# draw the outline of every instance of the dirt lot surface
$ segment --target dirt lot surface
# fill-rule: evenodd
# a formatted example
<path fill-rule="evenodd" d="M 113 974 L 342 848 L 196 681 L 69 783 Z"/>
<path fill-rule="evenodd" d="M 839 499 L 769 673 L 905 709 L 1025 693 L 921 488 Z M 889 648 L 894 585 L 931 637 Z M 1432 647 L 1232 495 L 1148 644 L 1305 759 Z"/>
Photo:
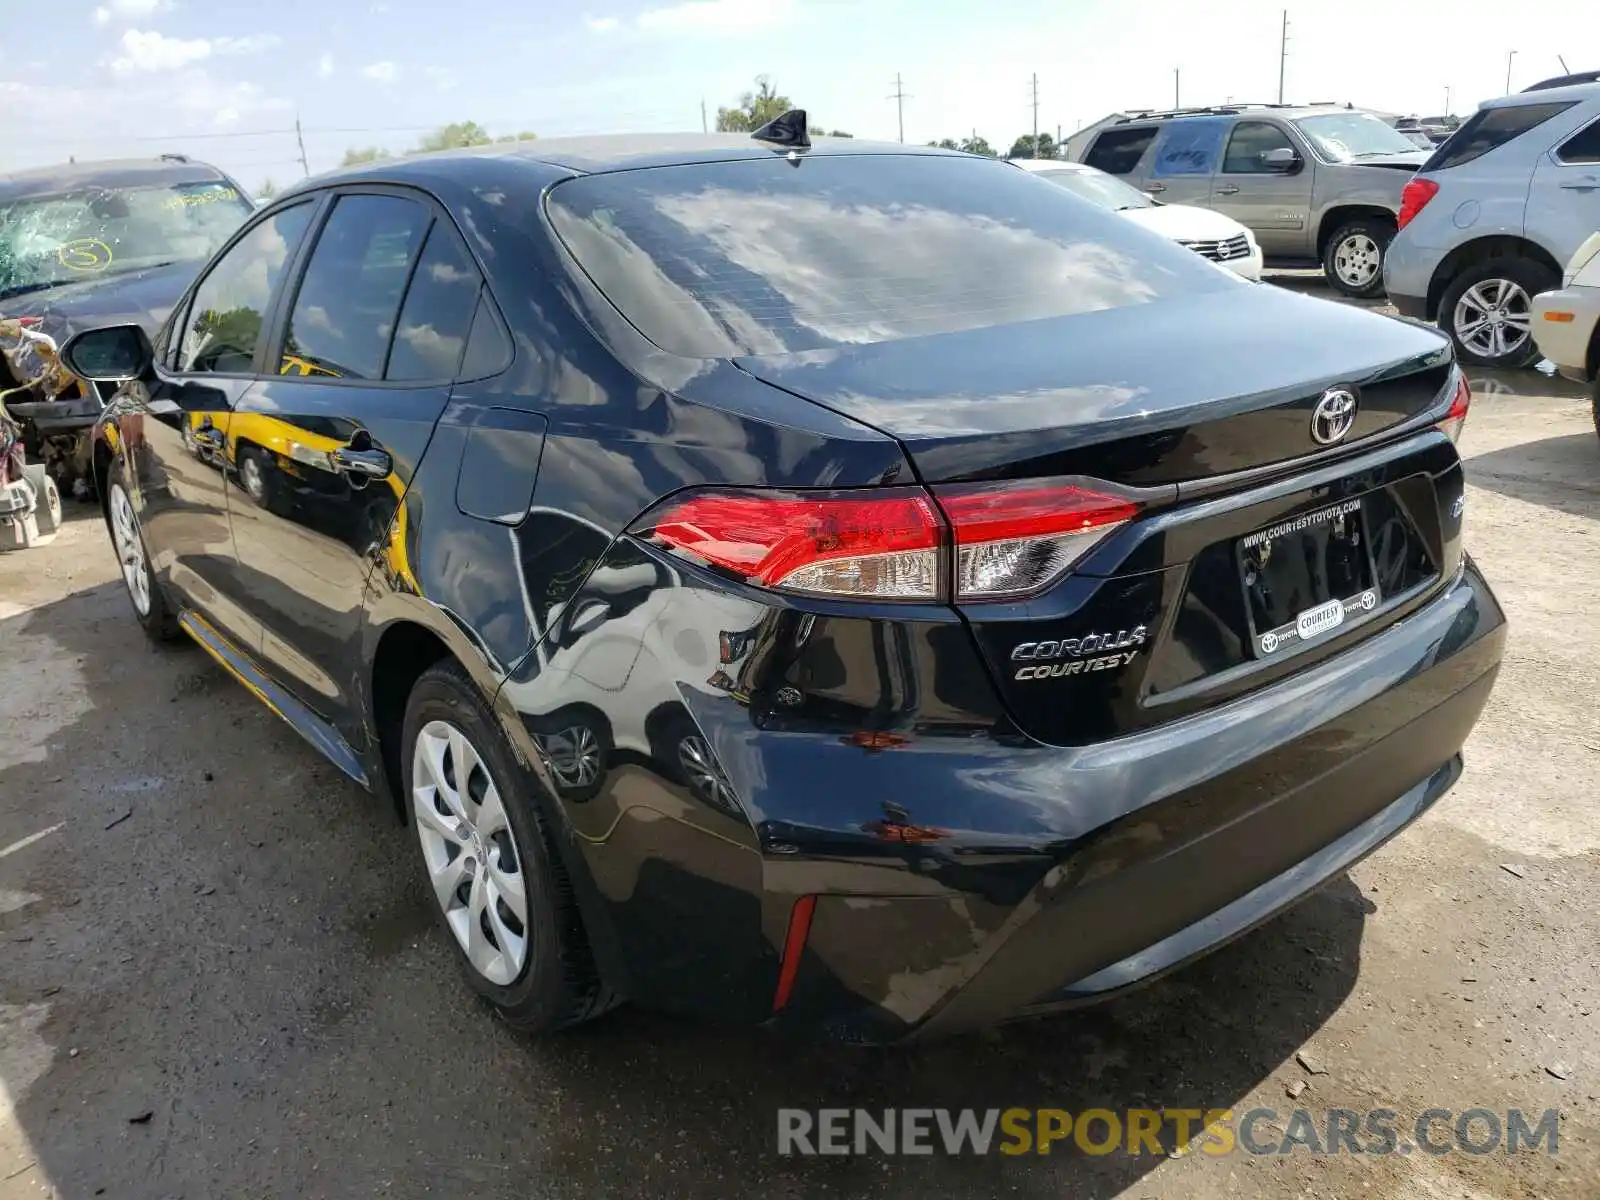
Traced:
<path fill-rule="evenodd" d="M 1469 540 L 1513 621 L 1507 660 L 1459 785 L 1428 817 L 1357 869 L 1253 935 L 1148 991 L 1083 1014 L 914 1049 L 871 1052 L 791 1042 L 627 1011 L 543 1043 L 511 1034 L 470 999 L 431 920 L 409 835 L 194 648 L 152 649 L 134 625 L 98 517 L 82 505 L 53 546 L 0 557 L 0 1197 L 704 1196 L 1345 1197 L 1443 1198 L 1600 1196 L 1600 597 L 1600 443 L 1578 390 L 1530 371 L 1481 379 L 1466 436 Z M 1561 1110 L 1558 1153 L 1087 1156 L 1061 1143 L 1049 1157 L 784 1159 L 774 1153 L 780 1106 L 1275 1108 L 1255 1140 L 1277 1142 L 1295 1108 L 1396 1109 L 1403 1143 L 1421 1109 Z"/>

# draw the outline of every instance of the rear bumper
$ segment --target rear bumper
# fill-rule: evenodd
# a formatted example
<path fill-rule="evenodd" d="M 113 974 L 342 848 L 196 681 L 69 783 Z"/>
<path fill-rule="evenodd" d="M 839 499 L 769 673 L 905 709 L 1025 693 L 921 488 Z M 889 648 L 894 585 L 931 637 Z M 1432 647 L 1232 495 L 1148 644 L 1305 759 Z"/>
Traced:
<path fill-rule="evenodd" d="M 1505 619 L 1486 583 L 1469 562 L 1454 583 L 1415 616 L 1297 677 L 1208 713 L 1124 739 L 1077 749 L 1016 746 L 1007 759 L 944 757 L 942 769 L 923 772 L 912 753 L 892 758 L 919 777 L 909 789 L 965 789 L 972 810 L 999 816 L 992 799 L 1006 795 L 1039 811 L 1060 836 L 1043 841 L 971 830 L 903 848 L 906 871 L 897 890 L 869 880 L 859 857 L 769 860 L 766 878 L 773 925 L 801 893 L 818 896 L 803 956 L 779 1024 L 820 1024 L 845 1037 L 874 1041 L 950 1033 L 1097 1000 L 1150 980 L 1238 936 L 1336 875 L 1410 823 L 1449 788 L 1461 772 L 1460 749 L 1487 700 L 1501 658 Z M 786 828 L 786 845 L 804 844 L 804 830 Z"/>

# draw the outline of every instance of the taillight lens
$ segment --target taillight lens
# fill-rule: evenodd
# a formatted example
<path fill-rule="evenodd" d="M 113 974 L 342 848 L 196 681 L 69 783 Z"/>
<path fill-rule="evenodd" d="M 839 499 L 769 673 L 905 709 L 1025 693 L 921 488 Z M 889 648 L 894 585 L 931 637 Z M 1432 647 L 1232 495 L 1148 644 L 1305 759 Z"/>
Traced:
<path fill-rule="evenodd" d="M 1138 500 L 1109 486 L 1070 479 L 1016 483 L 941 485 L 929 493 L 917 487 L 808 492 L 705 489 L 681 493 L 636 520 L 630 532 L 690 560 L 719 568 L 753 585 L 812 595 L 902 601 L 936 601 L 948 598 L 953 577 L 955 598 L 962 601 L 1009 599 L 1036 591 L 1063 574 L 1106 534 L 1139 513 Z"/>
<path fill-rule="evenodd" d="M 1403 229 L 1439 193 L 1440 185 L 1433 180 L 1418 176 L 1408 181 L 1403 188 L 1400 207 L 1397 216 L 1397 227 Z"/>
<path fill-rule="evenodd" d="M 1012 597 L 1032 592 L 1062 574 L 1111 531 L 1137 514 L 1140 506 L 1126 495 L 1080 482 L 1061 481 L 937 486 L 932 490 L 953 529 L 956 552 L 955 588 L 957 600 L 979 600 Z"/>
<path fill-rule="evenodd" d="M 636 522 L 632 532 L 688 558 L 728 570 L 751 584 L 813 594 L 893 600 L 938 600 L 940 593 L 940 549 L 945 540 L 943 525 L 926 493 L 915 487 L 813 493 L 718 490 L 693 491 L 671 499 Z"/>
<path fill-rule="evenodd" d="M 1468 414 L 1472 398 L 1469 385 L 1464 375 L 1457 372 L 1456 385 L 1450 406 L 1445 416 L 1436 426 L 1457 443 Z"/>

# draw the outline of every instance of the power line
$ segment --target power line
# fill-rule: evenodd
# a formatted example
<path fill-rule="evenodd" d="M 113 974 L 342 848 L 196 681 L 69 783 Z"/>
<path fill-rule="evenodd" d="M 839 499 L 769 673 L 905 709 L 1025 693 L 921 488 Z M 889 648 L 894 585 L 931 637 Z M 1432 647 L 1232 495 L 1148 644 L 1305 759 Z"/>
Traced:
<path fill-rule="evenodd" d="M 894 82 L 896 91 L 887 98 L 893 99 L 897 102 L 898 140 L 904 144 L 904 132 L 903 109 L 904 100 L 910 97 L 904 92 L 901 75 L 898 71 Z"/>

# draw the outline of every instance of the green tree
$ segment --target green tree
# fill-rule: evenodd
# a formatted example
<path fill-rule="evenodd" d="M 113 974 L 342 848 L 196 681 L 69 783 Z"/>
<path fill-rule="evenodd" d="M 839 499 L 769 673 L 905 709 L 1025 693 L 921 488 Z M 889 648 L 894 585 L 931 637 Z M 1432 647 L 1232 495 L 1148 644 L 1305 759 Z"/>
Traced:
<path fill-rule="evenodd" d="M 828 130 L 826 136 L 844 138 L 853 138 L 854 134 L 838 129 Z"/>
<path fill-rule="evenodd" d="M 1017 138 L 1007 156 L 1009 158 L 1033 158 L 1052 159 L 1058 157 L 1056 144 L 1051 134 L 1040 132 L 1036 145 L 1032 135 L 1025 134 Z"/>
<path fill-rule="evenodd" d="M 258 188 L 256 194 L 258 198 L 265 200 L 270 200 L 278 194 L 278 187 L 270 178 L 266 178 Z"/>
<path fill-rule="evenodd" d="M 499 136 L 494 139 L 496 143 L 511 143 L 535 140 L 537 136 L 533 131 L 522 131 L 515 134 L 509 134 Z"/>
<path fill-rule="evenodd" d="M 492 140 L 486 131 L 473 120 L 447 124 L 424 136 L 415 148 L 416 152 L 425 152 L 489 144 Z"/>
<path fill-rule="evenodd" d="M 961 149 L 960 145 L 953 139 L 947 138 L 943 138 L 928 143 L 929 147 L 940 148 L 950 150 L 957 150 Z"/>
<path fill-rule="evenodd" d="M 715 126 L 719 132 L 752 132 L 794 106 L 789 98 L 777 93 L 769 76 L 761 75 L 756 77 L 756 89 L 742 94 L 736 107 L 719 107 Z"/>
<path fill-rule="evenodd" d="M 385 160 L 391 156 L 386 149 L 375 147 L 351 148 L 347 149 L 341 161 L 340 165 L 345 167 Z"/>
<path fill-rule="evenodd" d="M 974 134 L 970 137 L 962 139 L 959 148 L 966 152 L 991 157 L 996 157 L 996 152 L 987 140 Z"/>

